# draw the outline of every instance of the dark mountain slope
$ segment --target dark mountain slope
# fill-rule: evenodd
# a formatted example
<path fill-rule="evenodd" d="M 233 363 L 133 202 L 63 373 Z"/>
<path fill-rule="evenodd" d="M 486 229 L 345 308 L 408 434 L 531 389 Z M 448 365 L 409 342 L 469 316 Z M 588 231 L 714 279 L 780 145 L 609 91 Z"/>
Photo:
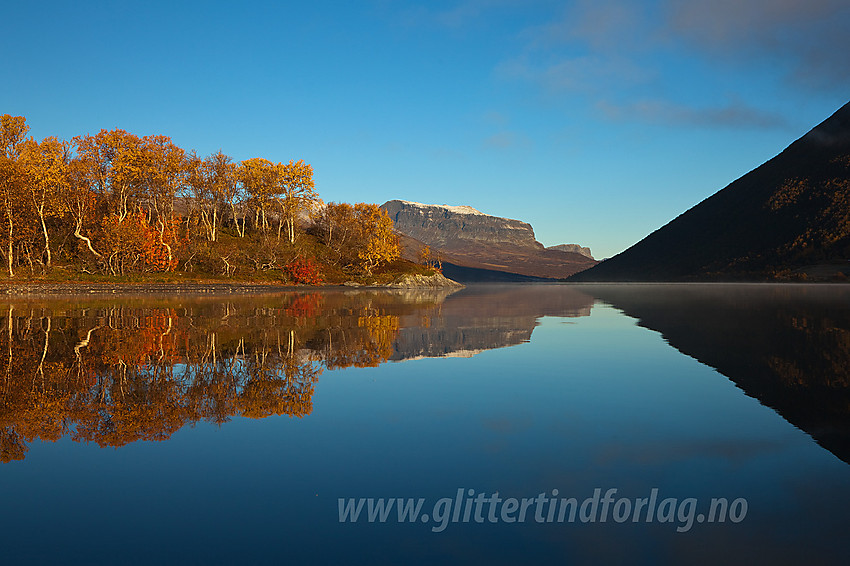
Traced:
<path fill-rule="evenodd" d="M 845 264 L 850 255 L 850 102 L 774 158 L 729 185 L 620 254 L 571 278 L 577 281 L 653 281 L 745 279 L 760 280 L 786 277 L 795 269 L 814 264 L 837 262 Z"/>

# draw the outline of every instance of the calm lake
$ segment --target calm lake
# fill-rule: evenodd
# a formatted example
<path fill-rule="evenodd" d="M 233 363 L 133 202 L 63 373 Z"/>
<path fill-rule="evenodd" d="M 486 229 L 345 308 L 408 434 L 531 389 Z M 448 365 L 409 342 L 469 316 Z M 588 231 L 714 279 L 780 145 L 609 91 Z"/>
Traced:
<path fill-rule="evenodd" d="M 256 296 L 164 297 L 12 300 L 0 305 L 0 559 L 3 564 L 599 564 L 846 564 L 850 544 L 850 285 L 556 285 L 474 285 L 457 292 L 397 291 L 318 291 Z"/>

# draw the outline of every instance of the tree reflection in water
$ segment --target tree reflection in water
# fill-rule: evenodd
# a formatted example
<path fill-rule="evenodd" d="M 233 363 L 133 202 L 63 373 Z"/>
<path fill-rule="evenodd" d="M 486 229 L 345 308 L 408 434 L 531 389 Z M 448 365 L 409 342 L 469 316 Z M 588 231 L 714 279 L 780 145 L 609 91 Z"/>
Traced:
<path fill-rule="evenodd" d="M 311 414 L 314 388 L 323 369 L 375 366 L 390 358 L 399 329 L 399 317 L 436 301 L 434 297 L 410 303 L 390 294 L 358 293 L 349 295 L 312 293 L 288 295 L 260 303 L 255 299 L 175 303 L 148 301 L 77 308 L 67 304 L 10 304 L 0 318 L 0 387 L 0 462 L 24 459 L 30 442 L 36 439 L 55 441 L 65 436 L 103 446 L 119 446 L 139 440 L 164 440 L 185 425 L 203 421 L 222 424 L 235 416 L 262 418 L 277 414 L 299 417 Z"/>

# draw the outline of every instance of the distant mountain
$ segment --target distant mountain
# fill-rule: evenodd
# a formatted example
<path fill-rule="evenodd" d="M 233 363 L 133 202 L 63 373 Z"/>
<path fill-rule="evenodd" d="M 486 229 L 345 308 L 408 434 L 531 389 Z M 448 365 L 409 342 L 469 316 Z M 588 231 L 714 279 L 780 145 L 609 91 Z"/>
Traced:
<path fill-rule="evenodd" d="M 762 280 L 804 278 L 810 276 L 843 279 L 850 273 L 850 119 L 850 102 L 777 156 L 729 185 L 620 254 L 569 279 L 578 281 Z"/>
<path fill-rule="evenodd" d="M 462 281 L 524 281 L 542 278 L 563 278 L 594 265 L 597 261 L 578 252 L 546 248 L 535 239 L 534 231 L 530 224 L 516 220 L 487 215 L 469 206 L 432 205 L 392 199 L 381 206 L 394 221 L 395 228 L 401 235 L 406 258 L 416 260 L 419 252 L 425 245 L 429 246 L 434 257 L 439 256 L 451 273 L 450 277 Z"/>
<path fill-rule="evenodd" d="M 381 206 L 394 220 L 396 229 L 433 247 L 445 248 L 458 246 L 464 242 L 508 244 L 524 247 L 544 247 L 536 241 L 531 225 L 521 221 L 486 215 L 469 206 L 432 205 L 400 200 L 391 200 Z"/>
<path fill-rule="evenodd" d="M 559 244 L 561 245 L 550 246 L 545 249 L 551 250 L 555 250 L 568 252 L 577 253 L 589 258 L 594 259 L 592 255 L 590 247 L 583 247 L 577 244 Z"/>

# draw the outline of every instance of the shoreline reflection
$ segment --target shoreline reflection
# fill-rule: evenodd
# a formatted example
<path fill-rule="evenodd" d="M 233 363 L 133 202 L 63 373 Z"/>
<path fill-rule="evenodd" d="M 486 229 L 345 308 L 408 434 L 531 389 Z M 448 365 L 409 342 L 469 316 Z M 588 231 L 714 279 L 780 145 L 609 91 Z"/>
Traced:
<path fill-rule="evenodd" d="M 162 442 L 182 427 L 203 421 L 221 425 L 234 417 L 263 418 L 275 415 L 301 417 L 311 414 L 315 387 L 323 371 L 354 367 L 374 367 L 388 361 L 469 354 L 529 341 L 538 317 L 543 315 L 588 316 L 594 299 L 582 293 L 544 286 L 530 293 L 518 287 L 493 286 L 456 293 L 449 302 L 445 291 L 372 291 L 289 293 L 279 296 L 163 299 L 92 301 L 82 306 L 63 301 L 11 302 L 0 316 L 0 463 L 25 459 L 29 444 L 36 440 L 55 441 L 67 436 L 75 441 L 115 447 L 141 440 Z"/>

